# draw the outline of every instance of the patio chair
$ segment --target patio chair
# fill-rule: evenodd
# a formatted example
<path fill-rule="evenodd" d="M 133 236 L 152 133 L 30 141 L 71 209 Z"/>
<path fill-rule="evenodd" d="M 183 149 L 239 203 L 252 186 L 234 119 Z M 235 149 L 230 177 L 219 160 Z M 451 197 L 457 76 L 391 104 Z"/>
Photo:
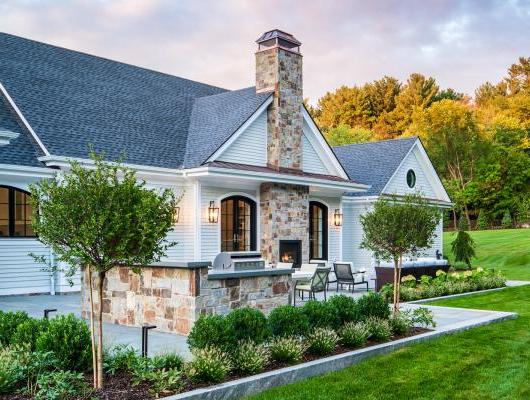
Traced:
<path fill-rule="evenodd" d="M 309 292 L 309 300 L 316 300 L 315 293 L 324 292 L 324 300 L 327 300 L 327 282 L 330 269 L 326 268 L 317 267 L 313 276 L 308 283 L 304 282 L 297 282 L 295 288 L 295 293 L 293 301 L 294 305 L 296 305 L 296 296 L 297 292 L 302 295 L 302 300 L 304 300 L 303 296 L 304 292 Z"/>
<path fill-rule="evenodd" d="M 348 291 L 350 287 L 353 294 L 355 284 L 356 285 L 366 285 L 366 291 L 370 290 L 369 289 L 369 284 L 365 277 L 366 270 L 354 270 L 351 262 L 334 262 L 334 270 L 336 278 L 337 286 L 336 291 L 338 292 L 340 286 L 341 291 L 343 286 L 344 285 L 348 285 Z"/>

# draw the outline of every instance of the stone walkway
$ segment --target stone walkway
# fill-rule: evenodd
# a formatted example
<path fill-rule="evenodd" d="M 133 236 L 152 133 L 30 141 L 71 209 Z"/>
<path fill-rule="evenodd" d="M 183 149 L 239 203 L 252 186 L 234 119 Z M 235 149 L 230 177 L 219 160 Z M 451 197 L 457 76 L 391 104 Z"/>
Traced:
<path fill-rule="evenodd" d="M 27 296 L 10 296 L 0 297 L 0 310 L 7 311 L 26 311 L 31 317 L 42 317 L 44 309 L 56 309 L 59 310 L 51 315 L 72 313 L 80 317 L 81 312 L 80 294 L 71 294 L 58 296 L 45 295 Z M 462 328 L 479 324 L 499 317 L 502 313 L 491 311 L 444 307 L 405 303 L 402 307 L 407 310 L 419 307 L 425 307 L 432 310 L 437 324 L 436 330 L 446 330 L 453 327 Z M 186 342 L 186 337 L 181 335 L 160 332 L 154 330 L 149 332 L 149 355 L 173 351 L 180 353 L 187 358 L 191 357 Z M 127 344 L 139 350 L 141 349 L 141 329 L 137 327 L 131 327 L 104 323 L 106 345 Z M 366 290 L 357 290 L 353 292 L 339 291 L 338 294 L 346 294 L 356 298 L 366 294 Z M 517 286 L 530 284 L 530 282 L 522 281 L 509 281 L 508 286 Z M 337 294 L 334 290 L 328 293 L 328 298 Z M 323 300 L 323 294 L 317 294 L 317 300 Z M 297 306 L 303 303 L 297 300 Z"/>

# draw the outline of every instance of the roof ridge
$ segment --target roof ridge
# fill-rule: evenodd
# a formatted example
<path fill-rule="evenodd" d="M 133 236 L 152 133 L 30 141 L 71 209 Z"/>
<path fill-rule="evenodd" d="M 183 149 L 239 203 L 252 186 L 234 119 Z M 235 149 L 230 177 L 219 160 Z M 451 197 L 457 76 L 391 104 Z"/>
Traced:
<path fill-rule="evenodd" d="M 337 146 L 333 146 L 333 148 L 344 148 L 354 146 L 360 146 L 364 145 L 381 143 L 388 142 L 402 141 L 414 139 L 419 139 L 419 136 L 414 135 L 414 136 L 407 137 L 403 137 L 391 139 L 388 139 L 373 141 L 358 143 L 354 143 L 343 145 Z"/>
<path fill-rule="evenodd" d="M 229 92 L 229 89 L 223 88 L 205 83 L 201 82 L 164 72 L 145 67 L 140 66 L 125 62 L 116 60 L 109 58 L 93 54 L 78 50 L 76 50 L 61 46 L 40 41 L 16 35 L 11 34 L 6 32 L 0 31 L 0 35 L 5 35 L 14 38 L 23 40 L 29 42 L 70 52 L 79 54 L 84 56 L 91 57 L 110 62 L 150 72 L 156 74 L 180 79 L 186 81 L 210 87 L 214 89 L 225 90 L 223 91 Z"/>

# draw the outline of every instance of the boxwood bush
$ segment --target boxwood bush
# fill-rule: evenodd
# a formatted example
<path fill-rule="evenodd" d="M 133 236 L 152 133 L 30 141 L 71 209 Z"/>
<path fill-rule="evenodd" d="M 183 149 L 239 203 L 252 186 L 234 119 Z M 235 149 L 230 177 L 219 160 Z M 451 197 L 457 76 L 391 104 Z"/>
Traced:
<path fill-rule="evenodd" d="M 370 292 L 360 298 L 357 302 L 357 311 L 359 316 L 361 320 L 365 320 L 372 317 L 383 319 L 388 319 L 390 315 L 390 309 L 387 301 L 383 295 L 374 292 Z"/>
<path fill-rule="evenodd" d="M 233 310 L 225 317 L 230 331 L 230 336 L 236 343 L 240 341 L 252 341 L 258 343 L 262 343 L 270 334 L 269 329 L 265 315 L 259 310 L 249 307 L 245 307 Z"/>
<path fill-rule="evenodd" d="M 309 322 L 308 318 L 301 308 L 288 305 L 284 306 L 280 306 L 273 309 L 268 316 L 268 326 L 273 336 L 292 336 L 299 335 L 303 336 L 306 335 L 309 329 Z"/>
<path fill-rule="evenodd" d="M 194 325 L 187 339 L 187 342 L 192 349 L 201 349 L 212 346 L 225 350 L 229 349 L 234 341 L 232 337 L 232 332 L 224 316 L 216 315 L 201 315 Z"/>
<path fill-rule="evenodd" d="M 342 294 L 340 295 L 336 295 L 331 297 L 328 301 L 335 309 L 339 320 L 339 325 L 342 326 L 349 322 L 356 322 L 360 320 L 359 309 L 357 306 L 357 301 L 353 298 Z"/>
<path fill-rule="evenodd" d="M 31 319 L 26 312 L 19 311 L 15 312 L 6 312 L 0 311 L 0 344 L 3 346 L 7 346 L 11 344 L 11 341 L 19 325 Z"/>
<path fill-rule="evenodd" d="M 35 351 L 37 339 L 48 329 L 49 320 L 45 319 L 40 319 L 30 318 L 18 325 L 11 339 L 11 344 L 17 346 L 27 347 L 30 351 Z"/>
<path fill-rule="evenodd" d="M 83 320 L 74 316 L 73 314 L 57 316 L 56 318 L 50 320 L 47 330 L 40 335 L 36 342 L 36 350 L 42 352 L 53 352 L 59 363 L 59 367 L 64 370 L 84 372 L 90 368 L 92 359 L 91 346 L 91 338 L 89 328 Z"/>
<path fill-rule="evenodd" d="M 320 327 L 336 329 L 340 327 L 340 319 L 336 308 L 328 301 L 321 301 L 311 300 L 306 302 L 302 308 L 309 321 L 310 327 L 312 329 Z"/>

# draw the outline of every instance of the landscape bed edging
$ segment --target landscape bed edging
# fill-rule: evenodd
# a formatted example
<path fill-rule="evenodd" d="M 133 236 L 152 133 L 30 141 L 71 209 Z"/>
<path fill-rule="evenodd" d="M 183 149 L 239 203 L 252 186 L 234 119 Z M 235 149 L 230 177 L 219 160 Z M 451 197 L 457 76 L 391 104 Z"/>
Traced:
<path fill-rule="evenodd" d="M 225 400 L 254 395 L 274 387 L 292 383 L 325 373 L 337 371 L 358 363 L 368 358 L 389 353 L 400 348 L 446 335 L 464 331 L 475 327 L 517 318 L 519 314 L 510 312 L 495 312 L 495 314 L 476 319 L 473 323 L 469 324 L 465 322 L 454 324 L 438 330 L 431 331 L 421 334 L 352 351 L 259 374 L 204 388 L 194 390 L 163 398 L 160 400 Z"/>

